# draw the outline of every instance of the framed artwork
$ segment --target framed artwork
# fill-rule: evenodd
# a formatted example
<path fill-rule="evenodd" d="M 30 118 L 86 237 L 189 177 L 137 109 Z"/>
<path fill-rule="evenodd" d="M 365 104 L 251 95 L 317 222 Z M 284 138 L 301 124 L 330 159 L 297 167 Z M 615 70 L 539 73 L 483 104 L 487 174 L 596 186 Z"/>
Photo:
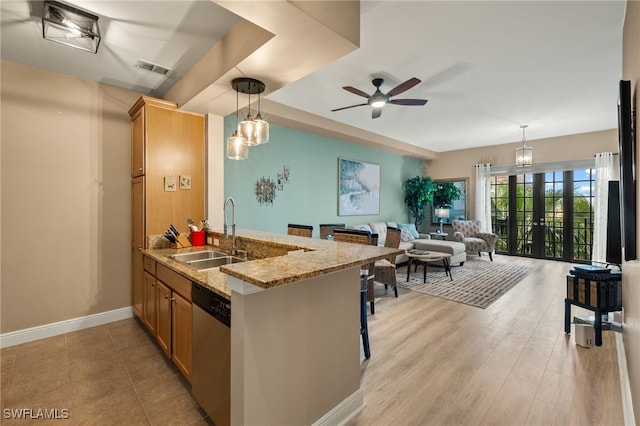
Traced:
<path fill-rule="evenodd" d="M 179 188 L 182 190 L 190 190 L 191 188 L 191 176 L 189 175 L 181 175 L 179 181 Z"/>
<path fill-rule="evenodd" d="M 454 220 L 466 220 L 467 216 L 466 190 L 468 182 L 468 178 L 452 178 L 454 179 L 438 180 L 434 180 L 435 184 L 452 182 L 460 191 L 460 199 L 452 201 L 453 206 L 449 211 L 449 218 L 442 218 L 443 224 L 449 224 Z M 439 224 L 441 219 L 436 216 L 435 208 L 432 208 L 432 224 Z"/>
<path fill-rule="evenodd" d="M 339 158 L 338 199 L 338 216 L 363 215 L 373 215 L 380 214 L 380 165 L 356 160 Z"/>
<path fill-rule="evenodd" d="M 164 178 L 164 188 L 165 192 L 173 192 L 177 191 L 177 177 L 175 176 L 169 176 Z"/>

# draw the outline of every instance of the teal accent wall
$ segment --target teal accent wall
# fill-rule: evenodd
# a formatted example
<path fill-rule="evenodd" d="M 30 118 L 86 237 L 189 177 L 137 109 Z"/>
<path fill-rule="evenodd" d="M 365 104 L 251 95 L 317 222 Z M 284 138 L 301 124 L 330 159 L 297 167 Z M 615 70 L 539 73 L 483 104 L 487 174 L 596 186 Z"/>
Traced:
<path fill-rule="evenodd" d="M 404 203 L 402 185 L 406 179 L 422 174 L 422 160 L 398 155 L 283 127 L 270 125 L 270 141 L 266 144 L 249 148 L 248 160 L 230 160 L 225 157 L 224 188 L 225 197 L 233 196 L 236 206 L 236 223 L 238 228 L 259 230 L 277 233 L 286 233 L 288 223 L 306 224 L 314 226 L 314 237 L 319 237 L 319 223 L 344 223 L 348 225 L 382 221 L 410 222 L 410 214 Z M 338 158 L 346 158 L 379 164 L 381 169 L 380 214 L 363 216 L 338 216 Z M 277 191 L 273 204 L 260 205 L 256 196 L 256 182 L 263 177 L 270 177 L 275 181 L 286 164 L 290 170 L 290 182 L 284 184 L 284 190 Z M 236 126 L 236 116 L 225 117 L 225 140 L 232 134 Z"/>

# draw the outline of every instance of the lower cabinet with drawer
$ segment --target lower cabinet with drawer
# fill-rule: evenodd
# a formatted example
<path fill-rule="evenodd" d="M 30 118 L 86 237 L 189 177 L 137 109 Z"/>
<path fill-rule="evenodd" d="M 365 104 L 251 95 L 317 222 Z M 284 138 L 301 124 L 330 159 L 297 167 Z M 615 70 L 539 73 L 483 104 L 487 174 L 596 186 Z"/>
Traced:
<path fill-rule="evenodd" d="M 168 357 L 172 360 L 187 379 L 191 382 L 192 327 L 191 283 L 188 279 L 145 256 L 143 320 L 145 325 L 156 338 L 159 345 Z"/>

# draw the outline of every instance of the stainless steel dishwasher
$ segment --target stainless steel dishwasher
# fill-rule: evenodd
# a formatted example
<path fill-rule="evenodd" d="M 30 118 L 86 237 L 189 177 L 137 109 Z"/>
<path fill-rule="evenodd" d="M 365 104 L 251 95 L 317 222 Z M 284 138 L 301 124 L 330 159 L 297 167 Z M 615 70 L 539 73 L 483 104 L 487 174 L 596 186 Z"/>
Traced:
<path fill-rule="evenodd" d="M 230 424 L 230 336 L 231 306 L 229 300 L 198 284 L 192 283 L 193 320 L 192 377 L 192 394 L 199 404 L 209 416 L 216 426 L 225 426 Z"/>

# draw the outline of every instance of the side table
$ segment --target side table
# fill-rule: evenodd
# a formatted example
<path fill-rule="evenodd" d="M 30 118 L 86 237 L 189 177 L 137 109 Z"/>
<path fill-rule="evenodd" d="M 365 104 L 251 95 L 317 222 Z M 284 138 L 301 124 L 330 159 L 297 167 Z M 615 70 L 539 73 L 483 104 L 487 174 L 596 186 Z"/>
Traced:
<path fill-rule="evenodd" d="M 570 334 L 571 312 L 571 305 L 575 305 L 594 312 L 595 346 L 602 346 L 602 314 L 618 311 L 622 311 L 622 287 L 621 274 L 617 273 L 611 273 L 609 274 L 601 274 L 597 276 L 591 276 L 587 278 L 573 275 L 567 275 L 566 279 L 567 285 L 567 296 L 565 299 L 565 333 Z"/>
<path fill-rule="evenodd" d="M 432 237 L 430 238 L 439 238 L 443 240 L 446 240 L 448 233 L 431 232 L 427 233 Z"/>
<path fill-rule="evenodd" d="M 409 281 L 412 264 L 423 264 L 423 282 L 426 283 L 427 263 L 430 262 L 442 261 L 446 273 L 452 282 L 450 262 L 451 254 L 447 253 L 421 250 L 408 250 L 404 253 L 408 256 L 407 269 L 407 282 Z"/>

